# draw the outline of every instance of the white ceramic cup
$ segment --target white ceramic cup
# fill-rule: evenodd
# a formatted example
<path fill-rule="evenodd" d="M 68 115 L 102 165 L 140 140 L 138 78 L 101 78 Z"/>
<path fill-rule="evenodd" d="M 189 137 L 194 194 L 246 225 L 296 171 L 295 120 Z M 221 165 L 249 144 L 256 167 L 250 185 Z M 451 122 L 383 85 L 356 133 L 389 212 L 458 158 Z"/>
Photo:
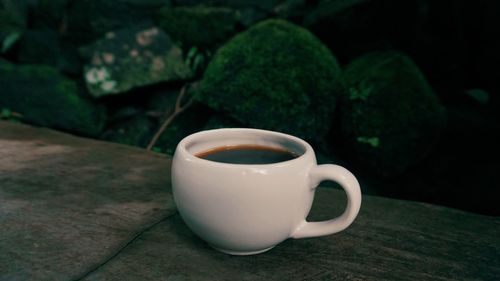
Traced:
<path fill-rule="evenodd" d="M 294 136 L 271 131 L 239 128 L 206 130 L 187 136 L 177 146 L 172 165 L 172 183 L 174 199 L 180 214 L 190 229 L 216 249 L 229 254 L 238 255 L 247 255 L 260 253 L 268 250 L 288 238 L 301 238 L 327 235 L 342 231 L 350 225 L 357 215 L 361 204 L 361 194 L 359 185 L 355 177 L 345 168 L 335 165 L 317 165 L 315 154 L 311 146 L 306 142 Z M 298 155 L 296 159 L 269 164 L 248 165 L 244 164 L 232 164 L 210 161 L 194 155 L 217 147 L 242 144 L 259 145 L 286 149 Z M 343 214 L 334 219 L 318 222 L 309 222 L 305 220 L 311 208 L 316 187 L 322 180 L 331 180 L 340 184 L 347 194 L 347 206 Z"/>

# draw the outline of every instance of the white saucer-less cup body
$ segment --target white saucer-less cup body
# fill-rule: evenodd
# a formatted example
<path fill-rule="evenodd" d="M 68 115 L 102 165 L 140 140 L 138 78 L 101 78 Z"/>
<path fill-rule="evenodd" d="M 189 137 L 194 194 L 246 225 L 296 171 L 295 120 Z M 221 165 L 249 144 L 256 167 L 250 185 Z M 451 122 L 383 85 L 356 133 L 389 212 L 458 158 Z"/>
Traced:
<path fill-rule="evenodd" d="M 317 165 L 314 151 L 308 143 L 294 136 L 271 131 L 252 129 L 233 128 L 203 131 L 191 135 L 183 139 L 177 146 L 172 165 L 172 183 L 174 199 L 182 218 L 191 230 L 217 250 L 234 255 L 256 254 L 268 250 L 288 238 L 301 238 L 327 235 L 341 231 L 350 225 L 357 215 L 361 204 L 360 187 L 355 177 L 348 170 L 336 165 Z M 288 161 L 257 165 L 231 164 L 210 161 L 194 156 L 198 153 L 222 146 L 252 144 L 286 149 L 300 156 Z M 316 186 L 323 180 L 331 180 L 340 184 L 346 192 L 348 201 L 346 209 L 343 214 L 334 219 L 320 222 L 309 222 L 305 220 L 312 205 Z"/>

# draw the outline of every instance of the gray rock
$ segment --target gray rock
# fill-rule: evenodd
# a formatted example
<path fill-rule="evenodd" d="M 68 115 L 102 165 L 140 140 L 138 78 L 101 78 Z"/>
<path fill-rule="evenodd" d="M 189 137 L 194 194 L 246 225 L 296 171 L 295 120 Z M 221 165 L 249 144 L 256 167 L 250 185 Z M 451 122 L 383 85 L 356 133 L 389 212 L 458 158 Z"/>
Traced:
<path fill-rule="evenodd" d="M 86 84 L 89 91 L 94 97 L 98 97 L 122 93 L 134 88 L 153 84 L 159 82 L 176 81 L 190 78 L 192 74 L 190 69 L 184 62 L 181 49 L 174 45 L 168 35 L 157 27 L 137 27 L 108 32 L 105 37 L 81 49 L 81 53 L 85 58 L 84 75 Z"/>

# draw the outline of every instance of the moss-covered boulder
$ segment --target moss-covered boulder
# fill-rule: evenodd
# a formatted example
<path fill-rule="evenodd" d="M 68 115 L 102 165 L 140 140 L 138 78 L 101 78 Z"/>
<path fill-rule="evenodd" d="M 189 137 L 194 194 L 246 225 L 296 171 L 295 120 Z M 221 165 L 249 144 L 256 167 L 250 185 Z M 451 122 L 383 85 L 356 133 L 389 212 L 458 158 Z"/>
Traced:
<path fill-rule="evenodd" d="M 52 67 L 40 65 L 28 65 L 18 66 L 4 62 L 0 62 L 0 108 L 5 108 L 20 114 L 22 121 L 32 124 L 54 128 L 85 135 L 92 136 L 97 136 L 103 127 L 105 116 L 103 109 L 101 107 L 97 107 L 89 101 L 79 96 L 79 91 L 76 83 L 62 76 Z"/>
<path fill-rule="evenodd" d="M 160 82 L 169 82 L 192 78 L 192 71 L 184 61 L 181 49 L 175 45 L 164 31 L 154 26 L 137 26 L 107 33 L 103 38 L 81 48 L 81 54 L 85 59 L 84 72 L 86 85 L 91 95 L 98 97 L 123 93 L 137 87 L 147 86 Z"/>
<path fill-rule="evenodd" d="M 198 98 L 210 107 L 228 114 L 236 120 L 248 126 L 285 132 L 309 139 L 321 139 L 327 132 L 330 127 L 337 94 L 342 91 L 339 81 L 340 69 L 335 57 L 315 36 L 305 29 L 285 21 L 273 19 L 261 22 L 235 37 L 219 49 L 208 66 L 199 88 Z"/>
<path fill-rule="evenodd" d="M 185 49 L 194 46 L 204 49 L 213 49 L 224 42 L 236 33 L 237 20 L 237 16 L 235 11 L 229 8 L 223 7 L 209 7 L 201 5 L 202 6 L 174 7 L 167 6 L 159 10 L 155 18 L 156 23 L 170 35 L 174 41 L 180 42 Z"/>
<path fill-rule="evenodd" d="M 344 71 L 344 80 L 347 90 L 342 100 L 341 109 L 341 131 L 343 140 L 347 145 L 352 156 L 361 165 L 379 175 L 386 176 L 392 176 L 400 174 L 419 162 L 431 148 L 438 138 L 444 126 L 445 118 L 444 109 L 420 70 L 410 58 L 404 54 L 396 52 L 389 51 L 369 53 L 351 62 Z"/>

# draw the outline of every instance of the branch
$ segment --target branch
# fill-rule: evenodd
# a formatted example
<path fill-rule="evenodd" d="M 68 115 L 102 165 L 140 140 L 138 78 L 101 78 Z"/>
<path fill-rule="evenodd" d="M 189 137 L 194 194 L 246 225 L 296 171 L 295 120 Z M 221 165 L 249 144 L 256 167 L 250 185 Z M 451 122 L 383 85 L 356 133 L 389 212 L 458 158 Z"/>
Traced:
<path fill-rule="evenodd" d="M 163 123 L 150 142 L 147 147 L 147 150 L 151 150 L 165 130 L 175 118 L 192 104 L 194 100 L 194 97 L 192 97 L 184 104 L 182 104 L 182 101 L 187 91 L 187 89 L 190 85 L 191 84 L 187 84 L 182 87 L 182 88 L 177 98 L 174 111 L 173 112 Z"/>

